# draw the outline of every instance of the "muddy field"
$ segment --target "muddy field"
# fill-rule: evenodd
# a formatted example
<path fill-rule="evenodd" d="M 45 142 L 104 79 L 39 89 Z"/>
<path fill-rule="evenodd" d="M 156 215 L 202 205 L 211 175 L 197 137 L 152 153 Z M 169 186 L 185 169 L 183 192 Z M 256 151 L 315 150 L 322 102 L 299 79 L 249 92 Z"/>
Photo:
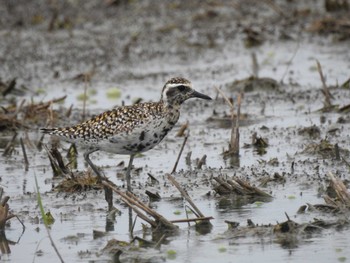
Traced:
<path fill-rule="evenodd" d="M 347 1 L 230 1 L 80 1 L 18 1 L 4 0 L 0 4 L 0 175 L 3 192 L 0 208 L 1 261 L 15 262 L 223 262 L 347 262 L 350 257 L 349 207 L 350 157 L 350 32 L 349 5 Z M 182 107 L 180 120 L 164 141 L 152 150 L 136 157 L 132 171 L 132 186 L 135 194 L 146 208 L 150 206 L 156 227 L 130 211 L 124 197 L 114 192 L 113 207 L 109 212 L 102 184 L 98 184 L 83 158 L 83 149 L 77 148 L 78 155 L 72 154 L 71 145 L 40 134 L 40 128 L 72 125 L 115 106 L 158 100 L 164 83 L 173 76 L 182 76 L 191 80 L 195 89 L 212 97 L 213 101 L 189 100 Z M 125 174 L 128 157 L 98 152 L 91 157 L 115 187 L 125 194 Z M 168 179 L 187 134 L 187 140 L 173 177 L 192 200 L 194 207 Z M 235 155 L 231 140 L 233 125 L 239 126 L 239 155 Z M 40 201 L 45 213 L 49 212 L 53 218 L 44 224 Z M 163 222 L 169 222 L 169 226 L 158 227 Z M 227 101 L 233 102 L 233 113 Z M 63 166 L 57 161 L 61 154 Z M 187 125 L 183 135 L 178 134 Z"/>

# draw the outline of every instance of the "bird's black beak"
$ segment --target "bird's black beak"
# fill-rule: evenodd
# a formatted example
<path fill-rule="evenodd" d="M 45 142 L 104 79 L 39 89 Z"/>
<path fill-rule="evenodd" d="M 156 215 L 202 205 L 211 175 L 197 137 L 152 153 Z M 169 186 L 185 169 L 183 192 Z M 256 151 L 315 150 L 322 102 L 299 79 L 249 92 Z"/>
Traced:
<path fill-rule="evenodd" d="M 191 93 L 191 97 L 194 98 L 198 98 L 208 100 L 212 100 L 212 98 L 206 95 L 196 91 L 194 91 Z"/>

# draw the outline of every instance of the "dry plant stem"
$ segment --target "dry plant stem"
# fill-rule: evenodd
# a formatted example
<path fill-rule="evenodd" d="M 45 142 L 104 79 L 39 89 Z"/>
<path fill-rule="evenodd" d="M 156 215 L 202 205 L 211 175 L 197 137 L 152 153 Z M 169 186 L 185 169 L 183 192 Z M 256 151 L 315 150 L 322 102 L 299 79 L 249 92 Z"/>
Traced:
<path fill-rule="evenodd" d="M 193 202 L 189 196 L 181 187 L 177 181 L 169 174 L 167 176 L 168 178 L 179 191 L 181 194 L 197 213 L 200 217 L 206 217 L 203 214 L 197 207 Z"/>
<path fill-rule="evenodd" d="M 214 177 L 213 179 L 218 182 L 221 187 L 224 188 L 220 191 L 224 194 L 236 193 L 239 195 L 256 195 L 271 198 L 272 196 L 259 189 L 256 187 L 252 186 L 246 182 L 238 178 L 236 178 L 232 180 L 228 180 L 226 181 L 219 177 Z"/>
<path fill-rule="evenodd" d="M 239 122 L 240 114 L 241 98 L 241 94 L 238 95 L 237 102 L 238 107 L 237 111 L 236 122 L 234 122 L 234 106 L 223 92 L 223 91 L 216 87 L 215 87 L 217 91 L 221 94 L 227 103 L 230 107 L 231 112 L 232 128 L 231 133 L 230 148 L 229 152 L 235 155 L 239 155 Z"/>
<path fill-rule="evenodd" d="M 165 238 L 166 236 L 167 235 L 163 234 L 154 247 L 155 249 L 159 249 L 162 242 Z"/>
<path fill-rule="evenodd" d="M 290 59 L 287 63 L 287 66 L 285 71 L 284 74 L 283 74 L 281 79 L 280 82 L 283 83 L 283 81 L 288 72 L 293 60 L 295 57 L 298 51 L 300 46 L 300 42 L 299 39 L 298 39 L 296 48 L 293 53 L 291 58 Z"/>
<path fill-rule="evenodd" d="M 197 218 L 201 217 L 195 212 L 197 211 L 192 210 L 194 209 L 187 205 L 184 207 L 187 208 L 194 214 L 195 214 Z M 187 213 L 187 210 L 186 211 Z"/>
<path fill-rule="evenodd" d="M 350 164 L 343 156 L 342 158 L 343 162 L 350 168 Z"/>
<path fill-rule="evenodd" d="M 331 100 L 330 102 L 331 96 L 330 92 L 326 84 L 325 78 L 323 74 L 321 65 L 318 60 L 316 60 L 317 66 L 318 71 L 320 76 L 323 87 L 323 93 L 325 97 L 325 108 L 327 108 L 331 106 Z"/>
<path fill-rule="evenodd" d="M 165 223 L 165 225 L 170 224 L 171 224 L 170 222 L 161 215 L 155 211 L 150 208 L 139 200 L 133 193 L 129 192 L 126 195 L 131 198 L 135 203 L 136 201 L 136 205 L 138 205 L 147 213 L 153 217 L 157 220 L 166 222 Z"/>
<path fill-rule="evenodd" d="M 206 162 L 207 155 L 203 155 L 203 156 L 199 161 L 197 165 L 197 169 L 201 169 L 204 164 L 205 166 Z"/>
<path fill-rule="evenodd" d="M 184 136 L 185 131 L 188 127 L 189 126 L 189 122 L 187 120 L 186 123 L 181 126 L 176 135 L 176 137 L 180 137 Z"/>
<path fill-rule="evenodd" d="M 6 197 L 2 198 L 3 194 L 3 188 L 0 187 L 0 198 L 1 202 L 0 207 L 0 232 L 4 232 L 5 230 L 5 225 L 7 221 L 15 217 L 16 217 L 21 224 L 23 228 L 22 234 L 23 234 L 25 230 L 25 226 L 18 216 L 13 214 L 9 213 L 9 206 L 7 203 L 10 198 L 9 196 L 4 196 Z"/>
<path fill-rule="evenodd" d="M 138 216 L 137 214 L 132 222 L 131 226 L 129 227 L 130 229 L 129 233 L 130 232 L 131 239 L 132 238 L 134 239 L 133 231 L 134 231 Z M 129 208 L 130 212 L 129 210 L 129 216 L 130 214 L 132 218 L 131 208 Z"/>
<path fill-rule="evenodd" d="M 241 94 L 239 94 L 237 100 L 237 114 L 235 123 L 234 120 L 232 119 L 232 123 L 231 140 L 231 151 L 233 154 L 238 156 L 239 154 L 239 143 L 240 139 L 239 126 L 240 113 L 241 103 Z M 232 117 L 233 119 L 233 112 L 232 110 Z"/>
<path fill-rule="evenodd" d="M 172 175 L 175 171 L 176 173 L 176 169 L 180 158 L 182 154 L 184 148 L 189 136 L 189 130 L 187 134 L 186 134 L 182 145 L 178 156 L 172 171 L 171 173 Z"/>
<path fill-rule="evenodd" d="M 346 187 L 341 180 L 337 179 L 330 171 L 328 174 L 328 175 L 333 185 L 333 187 L 338 197 L 342 203 L 348 207 L 350 207 L 350 193 L 347 189 Z"/>
<path fill-rule="evenodd" d="M 192 218 L 184 219 L 172 220 L 169 222 L 176 223 L 184 223 L 193 222 L 202 221 L 206 221 L 214 219 L 211 215 L 210 217 L 204 217 Z"/>
<path fill-rule="evenodd" d="M 161 222 L 165 227 L 172 229 L 176 228 L 176 226 L 159 214 L 144 204 L 135 197 L 132 193 L 128 192 L 128 194 L 126 194 L 120 190 L 115 187 L 113 183 L 107 180 L 103 180 L 101 183 L 105 186 L 110 188 L 119 195 L 121 196 L 121 200 L 127 204 L 127 205 L 133 209 L 138 216 L 139 217 L 147 222 L 153 227 L 157 227 L 157 221 Z M 149 218 L 138 209 L 138 208 L 142 209 L 144 212 L 153 217 L 156 221 L 155 221 Z"/>
<path fill-rule="evenodd" d="M 341 160 L 339 147 L 337 142 L 334 146 L 335 154 L 336 161 L 337 160 Z"/>
<path fill-rule="evenodd" d="M 73 104 L 71 104 L 69 108 L 65 114 L 65 115 L 68 119 L 71 115 L 73 107 Z"/>
<path fill-rule="evenodd" d="M 26 152 L 25 145 L 24 145 L 22 137 L 20 138 L 20 142 L 24 158 L 25 164 L 25 171 L 28 171 L 29 165 L 28 158 Z"/>
<path fill-rule="evenodd" d="M 44 147 L 47 153 L 53 168 L 54 176 L 58 175 L 56 174 L 60 172 L 62 172 L 63 173 L 60 168 L 55 159 L 48 148 L 46 144 L 44 144 Z"/>
<path fill-rule="evenodd" d="M 233 105 L 227 97 L 222 90 L 216 87 L 215 88 L 223 97 L 226 102 L 230 107 L 232 110 L 232 112 L 234 107 Z"/>
<path fill-rule="evenodd" d="M 258 78 L 259 69 L 259 65 L 257 59 L 256 53 L 254 52 L 253 51 L 251 55 L 252 59 L 252 66 L 253 76 L 256 78 Z"/>
<path fill-rule="evenodd" d="M 13 147 L 14 142 L 17 136 L 17 133 L 15 132 L 12 138 L 7 144 L 2 155 L 5 156 L 6 156 L 11 152 L 13 151 L 11 150 Z"/>
<path fill-rule="evenodd" d="M 189 206 L 185 206 L 186 218 L 187 221 L 189 218 L 188 212 L 186 208 L 188 208 L 192 211 L 193 211 Z M 190 222 L 186 222 L 188 223 L 188 227 L 190 227 Z M 195 213 L 195 214 L 197 217 L 199 216 Z"/>

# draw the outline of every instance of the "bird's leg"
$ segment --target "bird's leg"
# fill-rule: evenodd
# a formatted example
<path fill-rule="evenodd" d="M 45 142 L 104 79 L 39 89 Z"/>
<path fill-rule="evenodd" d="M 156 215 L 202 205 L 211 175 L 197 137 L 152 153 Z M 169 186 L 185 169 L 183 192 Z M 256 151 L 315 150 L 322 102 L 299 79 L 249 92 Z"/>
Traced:
<path fill-rule="evenodd" d="M 102 180 L 102 175 L 98 169 L 92 162 L 89 157 L 90 154 L 98 150 L 99 149 L 91 149 L 87 151 L 84 154 L 84 158 L 85 160 L 89 165 L 98 177 L 98 181 L 101 182 Z"/>
<path fill-rule="evenodd" d="M 131 171 L 132 165 L 135 154 L 131 154 L 130 157 L 129 162 L 126 173 L 127 191 L 132 192 L 131 185 L 131 173 L 130 175 Z"/>
<path fill-rule="evenodd" d="M 90 149 L 84 153 L 84 158 L 89 165 L 96 174 L 98 178 L 97 179 L 98 181 L 96 182 L 101 183 L 102 179 L 102 175 L 100 171 L 98 169 L 92 162 L 89 157 L 90 154 L 98 150 L 99 149 Z M 108 209 L 110 212 L 113 208 L 113 192 L 109 187 L 105 186 L 104 185 L 105 199 L 108 204 Z"/>

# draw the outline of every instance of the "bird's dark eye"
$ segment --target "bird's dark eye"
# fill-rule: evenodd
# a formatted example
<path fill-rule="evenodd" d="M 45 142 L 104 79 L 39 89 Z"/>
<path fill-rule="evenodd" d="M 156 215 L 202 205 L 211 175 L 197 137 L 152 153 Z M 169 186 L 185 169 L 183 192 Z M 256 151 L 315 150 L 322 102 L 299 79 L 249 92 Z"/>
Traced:
<path fill-rule="evenodd" d="M 178 85 L 178 90 L 182 92 L 185 91 L 186 87 L 187 86 L 181 85 L 179 87 Z"/>

